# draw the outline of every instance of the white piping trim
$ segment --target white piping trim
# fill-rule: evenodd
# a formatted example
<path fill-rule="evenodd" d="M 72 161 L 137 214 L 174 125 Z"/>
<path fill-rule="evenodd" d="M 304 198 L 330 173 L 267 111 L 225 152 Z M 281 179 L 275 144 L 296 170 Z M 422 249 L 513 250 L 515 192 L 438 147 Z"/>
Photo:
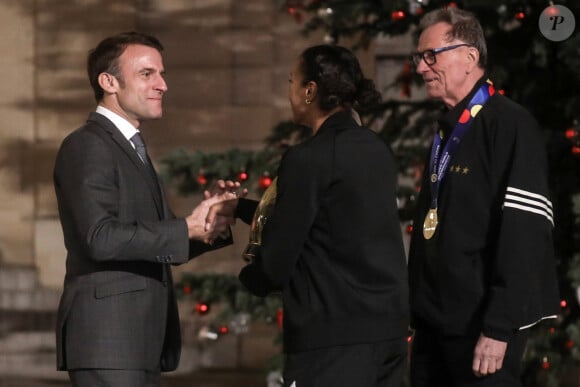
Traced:
<path fill-rule="evenodd" d="M 520 327 L 519 330 L 523 330 L 531 327 L 535 325 L 536 325 L 542 321 L 546 319 L 553 319 L 559 317 L 556 315 L 552 315 L 550 316 L 546 316 L 541 318 L 537 321 L 531 324 L 524 326 Z"/>

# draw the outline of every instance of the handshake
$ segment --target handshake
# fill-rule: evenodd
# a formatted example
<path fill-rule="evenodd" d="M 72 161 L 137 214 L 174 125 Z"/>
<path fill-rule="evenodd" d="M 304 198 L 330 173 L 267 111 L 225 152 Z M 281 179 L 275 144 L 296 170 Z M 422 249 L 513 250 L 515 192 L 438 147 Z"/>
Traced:
<path fill-rule="evenodd" d="M 194 208 L 191 214 L 185 218 L 187 224 L 189 239 L 196 239 L 211 244 L 218 238 L 227 238 L 229 235 L 229 226 L 235 224 L 235 214 L 238 203 L 238 199 L 247 195 L 247 189 L 241 189 L 239 182 L 218 180 L 211 191 L 204 191 L 204 199 L 198 206 Z"/>

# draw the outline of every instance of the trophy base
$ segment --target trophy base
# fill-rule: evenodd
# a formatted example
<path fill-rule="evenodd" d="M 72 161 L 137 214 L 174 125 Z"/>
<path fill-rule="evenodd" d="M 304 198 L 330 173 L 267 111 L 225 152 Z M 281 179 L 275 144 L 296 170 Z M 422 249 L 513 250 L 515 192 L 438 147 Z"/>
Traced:
<path fill-rule="evenodd" d="M 260 250 L 261 246 L 260 245 L 256 243 L 250 242 L 246 247 L 242 255 L 243 258 L 245 262 L 252 263 L 260 254 Z"/>

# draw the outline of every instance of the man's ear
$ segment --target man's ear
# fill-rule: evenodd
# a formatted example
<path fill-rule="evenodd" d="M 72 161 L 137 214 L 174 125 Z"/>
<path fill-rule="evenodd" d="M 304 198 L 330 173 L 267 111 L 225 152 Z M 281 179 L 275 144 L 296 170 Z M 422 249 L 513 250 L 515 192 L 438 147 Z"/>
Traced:
<path fill-rule="evenodd" d="M 474 68 L 478 66 L 479 62 L 479 51 L 474 47 L 468 47 L 468 53 L 466 59 L 468 63 L 468 68 L 467 72 L 470 73 Z"/>
<path fill-rule="evenodd" d="M 118 79 L 117 81 L 116 77 L 109 73 L 104 72 L 99 74 L 98 78 L 98 82 L 101 87 L 104 91 L 108 93 L 112 93 L 116 92 L 119 86 Z"/>

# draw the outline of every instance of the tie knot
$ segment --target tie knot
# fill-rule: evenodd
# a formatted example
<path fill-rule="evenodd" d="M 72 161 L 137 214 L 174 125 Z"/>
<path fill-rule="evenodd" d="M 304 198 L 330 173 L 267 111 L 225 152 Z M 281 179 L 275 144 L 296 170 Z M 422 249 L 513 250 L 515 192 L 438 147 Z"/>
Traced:
<path fill-rule="evenodd" d="M 145 147 L 145 144 L 140 133 L 138 132 L 131 137 L 131 140 L 135 146 Z"/>

